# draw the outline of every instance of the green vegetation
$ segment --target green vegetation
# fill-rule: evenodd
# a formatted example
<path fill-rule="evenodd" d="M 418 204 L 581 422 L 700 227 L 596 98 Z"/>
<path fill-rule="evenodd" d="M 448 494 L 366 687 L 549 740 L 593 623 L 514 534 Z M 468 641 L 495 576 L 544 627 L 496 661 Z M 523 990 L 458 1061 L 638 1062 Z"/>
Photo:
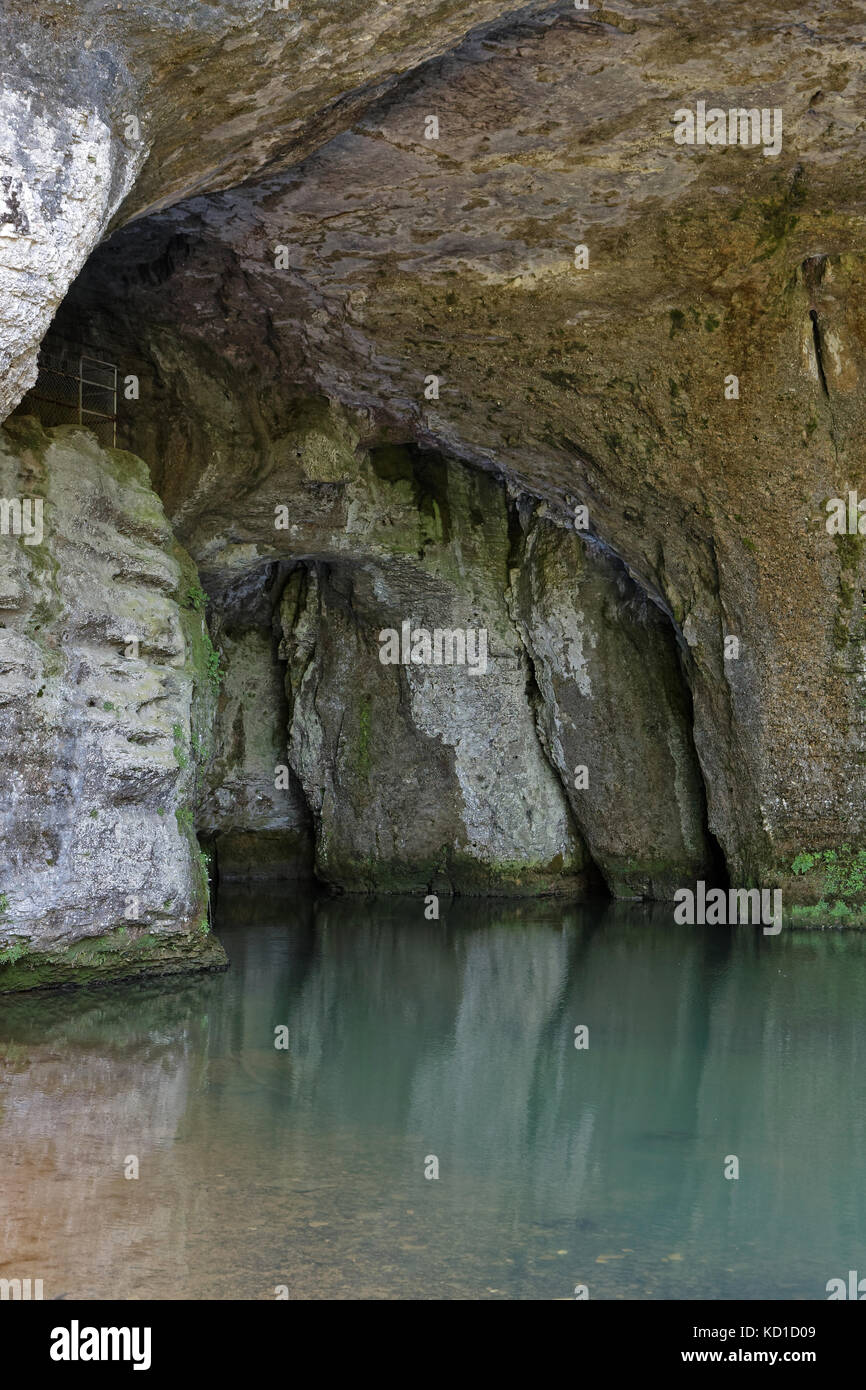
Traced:
<path fill-rule="evenodd" d="M 824 877 L 821 897 L 826 908 L 828 899 L 842 900 L 866 894 L 866 849 L 854 851 L 846 845 L 839 848 L 821 851 L 803 851 L 798 854 L 791 865 L 792 872 L 797 875 L 823 871 Z M 837 901 L 837 906 L 841 907 L 842 903 Z"/>
<path fill-rule="evenodd" d="M 207 677 L 215 694 L 219 689 L 220 685 L 224 678 L 224 673 L 220 668 L 220 653 L 214 648 L 209 634 L 205 630 L 204 637 Z"/>
<path fill-rule="evenodd" d="M 206 607 L 208 600 L 207 596 L 205 592 L 197 582 L 189 585 L 186 591 L 184 599 L 185 604 L 197 612 L 202 612 Z"/>
<path fill-rule="evenodd" d="M 24 956 L 26 949 L 24 942 L 18 940 L 0 952 L 0 966 L 13 965 Z"/>
<path fill-rule="evenodd" d="M 184 732 L 182 728 L 179 724 L 175 724 L 172 731 L 174 743 L 173 749 L 175 760 L 182 770 L 188 768 L 189 762 L 184 747 Z"/>

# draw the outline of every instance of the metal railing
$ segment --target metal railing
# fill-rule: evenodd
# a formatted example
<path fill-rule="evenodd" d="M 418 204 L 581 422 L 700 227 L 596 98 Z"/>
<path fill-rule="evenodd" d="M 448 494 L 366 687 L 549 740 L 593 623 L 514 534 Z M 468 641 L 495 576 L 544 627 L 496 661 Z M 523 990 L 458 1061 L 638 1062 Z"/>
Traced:
<path fill-rule="evenodd" d="M 112 447 L 116 446 L 117 414 L 117 387 L 118 367 L 80 347 L 57 340 L 46 340 L 40 349 L 37 383 L 22 399 L 16 413 L 34 413 L 45 426 L 73 423 L 81 424 L 94 431 L 101 444 Z"/>

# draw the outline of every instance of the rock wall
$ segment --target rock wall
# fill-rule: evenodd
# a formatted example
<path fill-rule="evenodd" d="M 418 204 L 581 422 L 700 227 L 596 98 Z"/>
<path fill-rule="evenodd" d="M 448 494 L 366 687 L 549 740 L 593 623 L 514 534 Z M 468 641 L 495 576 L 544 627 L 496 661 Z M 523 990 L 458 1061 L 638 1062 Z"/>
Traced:
<path fill-rule="evenodd" d="M 14 509 L 0 539 L 0 700 L 3 710 L 4 795 L 0 812 L 0 990 L 150 971 L 165 972 L 224 963 L 224 952 L 209 933 L 207 879 L 193 831 L 195 741 L 211 720 L 204 623 L 194 607 L 197 582 L 194 567 L 175 543 L 142 461 L 120 451 L 102 450 L 88 432 L 66 427 L 44 432 L 33 419 L 11 423 L 0 435 L 0 492 L 6 501 L 31 501 L 30 527 L 17 535 Z"/>
<path fill-rule="evenodd" d="M 542 500 L 564 520 L 586 504 L 590 531 L 674 625 L 689 693 L 710 826 L 734 884 L 783 888 L 787 901 L 821 907 L 836 890 L 826 856 L 855 858 L 865 840 L 862 593 L 866 583 L 861 537 L 828 534 L 826 503 L 863 488 L 863 130 L 857 114 L 866 82 L 860 26 L 851 12 L 825 11 L 804 42 L 800 7 L 783 5 L 778 24 L 749 30 L 735 52 L 719 7 L 680 4 L 640 11 L 616 4 L 594 16 L 555 6 L 502 27 L 414 73 L 296 171 L 185 203 L 120 234 L 97 256 L 78 308 L 112 299 L 134 318 L 138 343 L 151 342 L 164 400 L 183 398 L 175 379 L 181 356 L 230 362 L 218 417 L 229 433 L 272 430 L 271 401 L 303 384 L 350 408 L 364 441 L 406 440 L 505 477 L 514 492 Z M 673 138 L 673 113 L 705 92 L 707 102 L 782 110 L 784 135 L 777 155 L 751 147 L 682 147 Z M 242 371 L 257 381 L 261 411 L 247 420 Z M 856 871 L 838 901 L 862 908 L 865 879 Z M 440 112 L 439 140 L 425 139 L 429 112 Z M 189 461 L 206 473 L 209 453 L 197 444 Z"/>
<path fill-rule="evenodd" d="M 187 654 L 200 641 L 204 603 L 224 661 L 216 714 L 194 699 L 178 712 L 176 811 L 200 823 L 230 873 L 299 871 L 314 846 L 320 874 L 334 885 L 586 890 L 596 869 L 615 893 L 666 896 L 679 884 L 726 870 L 733 885 L 779 887 L 807 921 L 854 921 L 866 904 L 864 553 L 859 529 L 830 534 L 826 504 L 864 485 L 864 28 L 856 7 L 812 8 L 786 0 L 731 33 L 730 14 L 709 0 L 576 11 L 572 4 L 380 4 L 359 21 L 349 0 L 276 9 L 248 0 L 122 10 L 98 0 L 67 0 L 35 18 L 26 0 L 2 0 L 7 28 L 0 120 L 10 151 L 0 179 L 0 414 L 33 379 L 36 346 L 58 304 L 57 331 L 103 349 L 141 388 L 120 406 L 119 439 L 146 463 L 173 532 L 200 571 L 191 607 L 150 579 L 146 591 L 177 606 Z M 91 773 L 94 715 L 71 717 L 68 676 L 47 657 L 51 685 L 9 697 L 34 703 L 26 764 L 84 766 L 81 785 L 114 807 L 116 772 Z M 70 596 L 43 595 L 37 618 L 19 567 L 39 566 L 21 543 L 8 563 L 9 630 L 34 636 L 99 602 L 113 612 L 100 562 L 62 530 L 62 553 L 45 548 Z M 378 661 L 376 633 L 403 622 L 490 630 L 490 670 L 483 676 Z M 698 100 L 782 113 L 779 146 L 677 144 L 674 112 Z M 148 845 L 159 732 L 123 765 Z M 40 931 L 83 931 L 87 911 L 56 875 L 41 900 Z M 64 507 L 82 535 L 99 520 L 92 442 Z M 9 685 L 42 678 L 32 647 L 16 647 Z M 37 823 L 37 806 L 16 783 L 16 834 Z M 102 888 L 93 922 L 115 921 L 118 888 Z M 72 436 L 56 435 L 49 456 L 70 477 Z M 92 247 L 113 228 L 67 296 L 63 292 Z M 187 660 L 176 646 L 156 657 L 176 672 Z M 125 881 L 126 869 L 102 848 L 104 870 Z M 583 539 L 574 537 L 575 508 L 587 508 Z M 9 873 L 27 869 L 10 839 Z"/>
<path fill-rule="evenodd" d="M 221 686 L 212 736 L 214 753 L 203 774 L 205 789 L 196 808 L 196 827 L 201 838 L 214 848 L 220 880 L 274 878 L 281 880 L 313 877 L 313 850 L 310 819 L 305 798 L 287 761 L 288 714 L 283 671 L 276 659 L 276 639 L 269 627 L 240 628 L 233 632 L 216 627 L 214 637 L 219 646 L 225 673 Z"/>
<path fill-rule="evenodd" d="M 378 4 L 360 16 L 351 0 L 327 4 L 229 0 L 203 5 L 197 0 L 143 0 L 132 9 L 102 0 L 68 0 L 36 14 L 30 0 L 2 0 L 3 51 L 0 55 L 0 118 L 4 155 L 0 191 L 0 420 L 35 381 L 37 348 L 67 288 L 107 228 L 196 192 L 232 186 L 258 170 L 286 168 L 344 128 L 402 73 L 458 41 L 467 31 L 510 8 L 489 0 L 417 0 L 412 4 Z"/>
<path fill-rule="evenodd" d="M 713 879 L 719 871 L 707 833 L 704 792 L 693 744 L 690 705 L 672 625 L 614 559 L 596 547 L 590 551 L 576 533 L 554 527 L 524 508 L 524 534 L 512 571 L 514 606 L 539 689 L 538 717 L 542 735 L 594 859 L 615 897 L 671 898 L 677 888 L 701 878 Z"/>

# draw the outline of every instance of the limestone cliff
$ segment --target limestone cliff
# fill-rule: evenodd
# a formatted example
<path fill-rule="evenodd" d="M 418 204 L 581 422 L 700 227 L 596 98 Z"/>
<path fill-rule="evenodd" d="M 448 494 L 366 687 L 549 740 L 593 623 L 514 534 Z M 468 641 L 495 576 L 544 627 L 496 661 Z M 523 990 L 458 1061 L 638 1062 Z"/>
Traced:
<path fill-rule="evenodd" d="M 866 907 L 864 559 L 856 497 L 864 493 L 866 24 L 861 7 L 780 0 L 751 15 L 729 0 L 577 8 L 571 3 L 276 4 L 239 0 L 165 6 L 58 0 L 35 16 L 24 0 L 5 0 L 0 188 L 0 412 L 22 400 L 46 327 L 112 360 L 135 389 L 118 401 L 118 452 L 100 450 L 81 430 L 44 433 L 18 420 L 4 454 L 5 503 L 43 495 L 54 528 L 42 546 L 2 534 L 5 735 L 4 941 L 46 946 L 121 929 L 133 859 L 160 865 L 137 930 L 189 942 L 201 909 L 192 830 L 199 829 L 228 876 L 316 874 L 334 888 L 639 894 L 664 899 L 697 877 L 781 889 L 803 923 L 853 924 Z M 486 673 L 412 660 L 382 663 L 380 632 L 484 629 L 490 641 Z M 674 128 L 696 106 L 734 113 L 734 137 L 683 144 Z M 136 614 L 151 633 L 135 672 L 108 650 Z M 853 522 L 832 533 L 827 507 L 854 494 Z M 103 815 L 121 826 L 120 840 L 96 835 Z"/>
<path fill-rule="evenodd" d="M 0 434 L 0 488 L 5 498 L 35 494 L 41 503 L 39 533 L 0 536 L 0 698 L 3 710 L 4 787 L 0 817 L 0 989 L 156 970 L 164 972 L 225 962 L 223 950 L 209 933 L 207 871 L 196 844 L 192 814 L 197 738 L 210 722 L 206 633 L 196 607 L 195 569 L 176 546 L 141 461 L 119 451 L 101 451 L 89 434 L 70 427 L 43 433 L 34 420 L 24 420 Z"/>

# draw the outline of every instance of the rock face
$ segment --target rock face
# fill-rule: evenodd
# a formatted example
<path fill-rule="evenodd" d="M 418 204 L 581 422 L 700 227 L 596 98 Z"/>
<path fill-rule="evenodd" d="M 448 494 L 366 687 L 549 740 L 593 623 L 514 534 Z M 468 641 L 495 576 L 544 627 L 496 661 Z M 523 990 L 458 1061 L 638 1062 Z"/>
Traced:
<path fill-rule="evenodd" d="M 193 742 L 209 722 L 207 676 L 200 665 L 206 639 L 201 616 L 189 607 L 196 571 L 176 547 L 142 462 L 118 451 L 102 451 L 88 433 L 67 427 L 45 433 L 30 419 L 1 434 L 0 486 L 4 499 L 36 500 L 23 534 L 0 535 L 0 666 L 5 782 L 0 833 L 0 990 L 153 970 L 164 971 L 223 963 L 223 950 L 209 934 L 207 875 L 198 853 L 189 806 L 194 794 Z"/>
<path fill-rule="evenodd" d="M 692 741 L 691 716 L 672 627 L 616 561 L 599 550 L 588 551 L 578 536 L 530 517 L 525 520 L 525 539 L 512 570 L 515 608 L 539 689 L 538 714 L 544 742 L 558 771 L 593 858 L 616 897 L 670 898 L 684 883 L 713 877 L 716 869 L 707 836 L 703 788 Z"/>
<path fill-rule="evenodd" d="M 201 838 L 214 846 L 221 881 L 235 879 L 312 877 L 313 859 L 310 818 L 306 802 L 286 759 L 288 713 L 283 672 L 275 660 L 275 638 L 268 625 L 230 629 L 217 627 L 214 634 L 225 670 L 212 737 L 214 755 L 203 774 L 204 792 L 196 808 L 196 826 Z"/>
<path fill-rule="evenodd" d="M 508 9 L 492 0 L 422 0 L 411 5 L 382 0 L 359 13 L 350 0 L 324 5 L 307 1 L 225 0 L 203 6 L 198 0 L 176 0 L 168 10 L 159 0 L 144 0 L 132 9 L 103 0 L 65 0 L 36 15 L 29 0 L 1 0 L 4 51 L 0 58 L 3 159 L 0 175 L 0 420 L 36 380 L 36 350 L 67 288 L 113 219 L 116 225 L 195 192 L 231 186 L 257 172 L 288 167 L 349 124 L 396 76 L 458 41 L 469 30 Z"/>
<path fill-rule="evenodd" d="M 597 873 L 615 894 L 664 896 L 699 877 L 728 876 L 732 886 L 779 887 L 804 920 L 848 921 L 865 901 L 863 536 L 827 530 L 827 503 L 864 489 L 864 24 L 858 10 L 782 3 L 732 32 L 726 9 L 705 0 L 578 11 L 572 5 L 376 4 L 359 21 L 348 1 L 273 9 L 239 0 L 119 11 L 98 0 L 68 0 L 36 23 L 21 0 L 8 0 L 7 105 L 12 165 L 0 178 L 0 281 L 13 307 L 0 323 L 7 406 L 33 377 L 32 351 L 75 269 L 107 227 L 121 228 L 91 259 L 56 315 L 58 332 L 103 350 L 141 385 L 118 419 L 120 441 L 146 463 L 174 533 L 195 562 L 225 670 L 215 718 L 193 708 L 195 780 L 178 784 L 179 806 L 215 845 L 226 874 L 316 871 L 334 886 L 585 891 Z M 490 640 L 488 673 L 379 661 L 380 631 L 486 628 Z M 767 113 L 779 138 L 682 145 L 673 129 L 696 105 Z M 49 170 L 56 142 L 71 151 L 61 176 Z M 57 50 L 70 59 L 52 88 Z"/>
<path fill-rule="evenodd" d="M 78 298 L 79 313 L 110 300 L 137 326 L 130 347 L 151 341 L 155 389 L 180 402 L 191 389 L 172 377 L 191 341 L 259 384 L 260 416 L 238 425 L 243 399 L 231 385 L 230 431 L 267 429 L 271 403 L 302 382 L 355 411 L 363 440 L 406 440 L 504 476 L 515 491 L 544 501 L 564 519 L 585 503 L 591 536 L 615 556 L 672 625 L 684 667 L 709 820 L 734 885 L 782 886 L 787 901 L 822 906 L 828 854 L 852 855 L 864 841 L 864 678 L 860 592 L 866 589 L 861 537 L 828 534 L 826 504 L 862 484 L 864 343 L 863 25 L 855 11 L 827 11 L 814 23 L 797 4 L 780 7 L 773 23 L 745 30 L 737 48 L 719 6 L 683 4 L 634 11 L 622 3 L 588 15 L 560 6 L 508 22 L 413 73 L 298 169 L 187 203 L 119 234 L 97 257 Z M 698 102 L 782 113 L 782 147 L 676 144 L 674 114 Z M 184 452 L 205 460 L 207 432 L 181 428 Z M 425 138 L 426 116 L 439 112 L 439 139 Z M 863 899 L 854 876 L 842 899 Z M 158 455 L 173 452 L 164 429 Z"/>
<path fill-rule="evenodd" d="M 316 873 L 341 887 L 413 891 L 512 892 L 582 891 L 591 867 L 560 786 L 540 744 L 529 694 L 531 671 L 503 599 L 508 536 L 504 491 L 483 477 L 442 468 L 428 514 L 418 513 L 419 555 L 363 564 L 324 564 L 292 575 L 280 605 L 291 703 L 289 756 L 306 793 L 317 829 Z M 416 479 L 408 456 L 394 452 L 395 489 Z M 440 664 L 436 665 L 432 644 L 440 633 Z"/>

